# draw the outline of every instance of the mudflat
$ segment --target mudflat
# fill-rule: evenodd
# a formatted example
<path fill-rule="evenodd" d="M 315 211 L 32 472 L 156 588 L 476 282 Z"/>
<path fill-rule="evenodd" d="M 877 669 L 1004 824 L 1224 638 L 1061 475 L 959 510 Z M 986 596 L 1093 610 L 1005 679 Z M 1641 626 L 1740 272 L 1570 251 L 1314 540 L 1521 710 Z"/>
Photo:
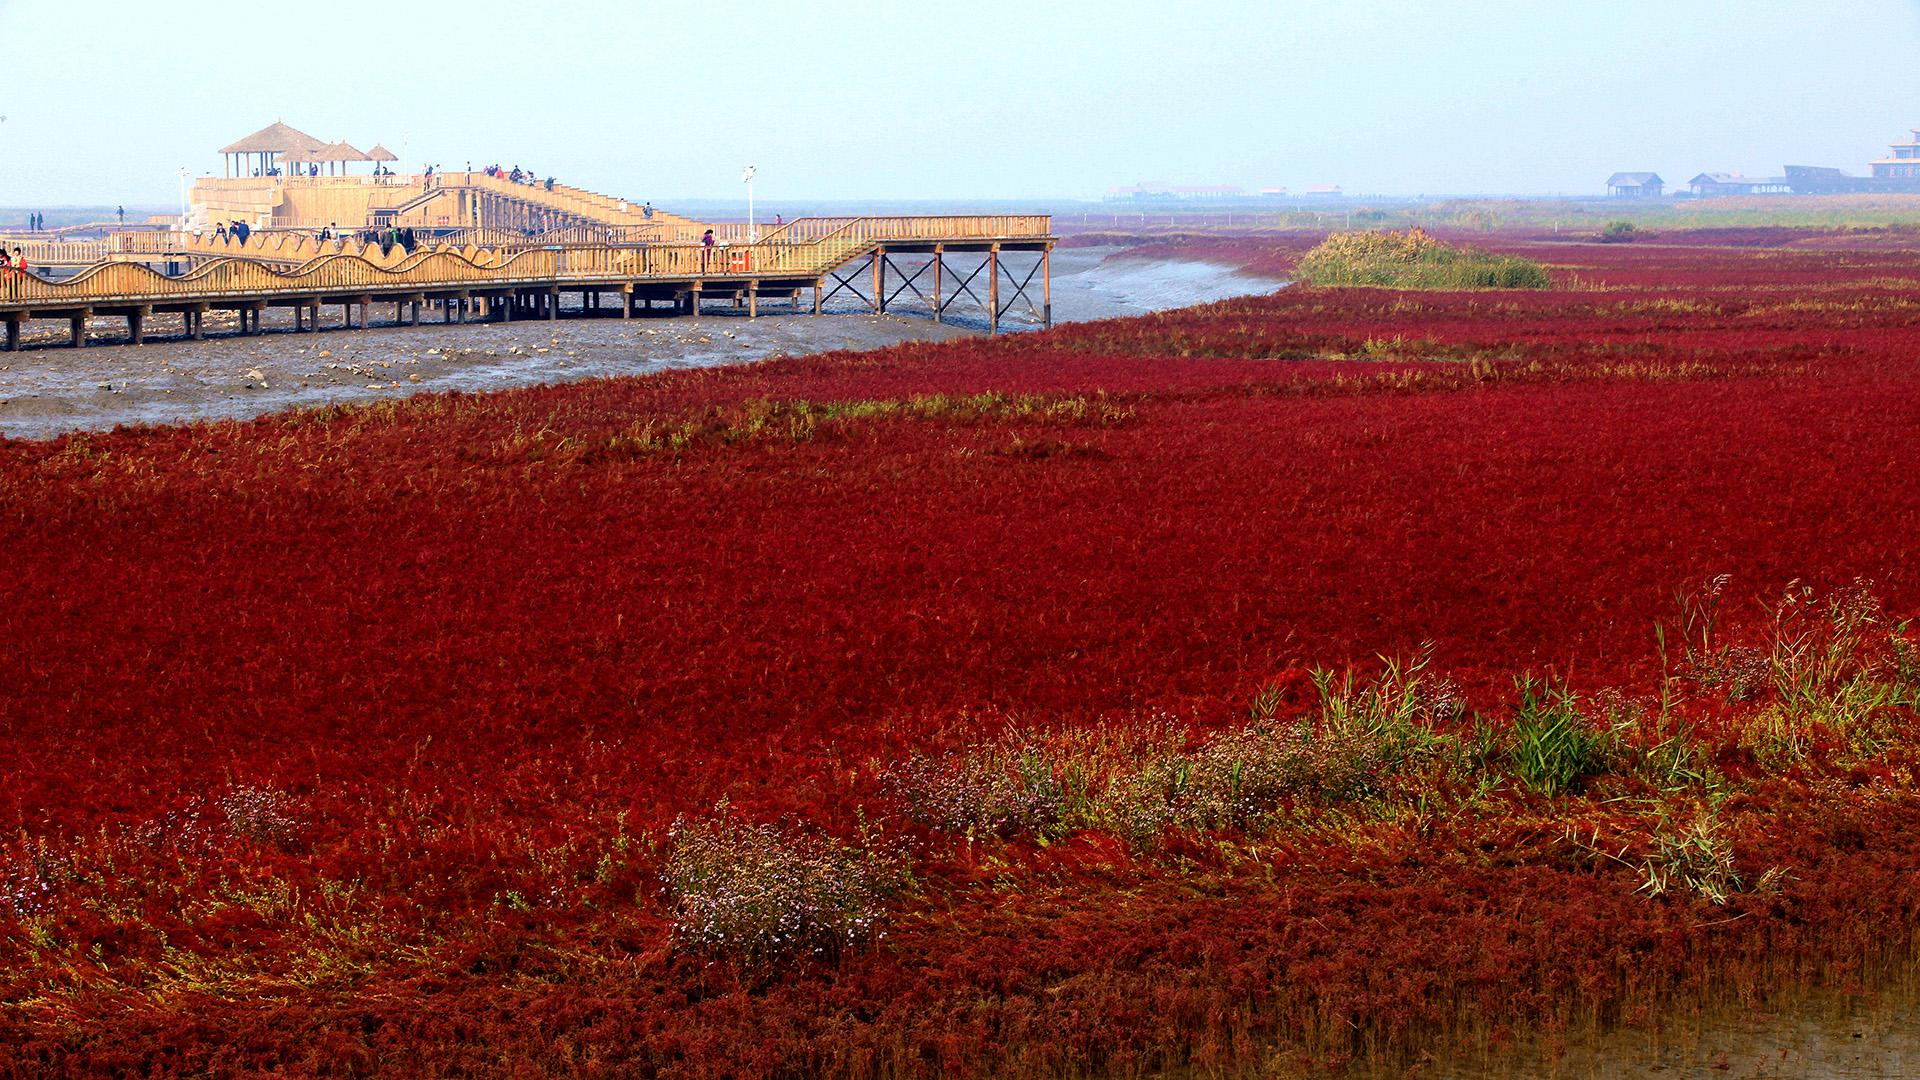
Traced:
<path fill-rule="evenodd" d="M 942 324 L 909 292 L 884 316 L 874 316 L 842 297 L 817 319 L 777 301 L 763 303 L 761 318 L 747 319 L 743 310 L 709 308 L 700 319 L 657 312 L 625 321 L 606 311 L 587 319 L 575 308 L 557 321 L 444 325 L 427 312 L 420 327 L 380 324 L 392 307 L 375 303 L 372 328 L 341 333 L 338 308 L 324 312 L 321 333 L 294 332 L 288 311 L 267 312 L 261 336 L 239 336 L 232 312 L 209 313 L 206 341 L 167 340 L 173 317 L 157 317 L 146 345 L 119 344 L 124 323 L 102 318 L 94 329 L 102 343 L 83 349 L 65 348 L 65 322 L 31 324 L 24 351 L 0 355 L 0 436 L 45 439 L 68 431 L 249 417 L 288 409 L 372 400 L 427 391 L 474 391 L 766 360 L 782 356 L 878 348 L 906 341 L 944 340 L 975 335 L 986 327 L 978 306 L 957 305 Z M 1055 321 L 1071 322 L 1138 314 L 1275 289 L 1284 283 L 1213 262 L 1130 258 L 1123 249 L 1057 250 L 1054 259 Z M 1020 306 L 1003 317 L 1003 330 L 1037 329 L 1040 314 Z"/>

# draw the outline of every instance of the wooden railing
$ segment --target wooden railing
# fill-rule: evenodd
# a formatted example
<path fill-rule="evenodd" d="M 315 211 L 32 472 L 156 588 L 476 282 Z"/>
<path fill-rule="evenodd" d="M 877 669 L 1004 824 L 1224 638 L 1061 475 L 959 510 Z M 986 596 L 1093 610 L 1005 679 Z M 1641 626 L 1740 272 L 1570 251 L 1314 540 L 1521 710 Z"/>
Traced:
<path fill-rule="evenodd" d="M 16 248 L 29 265 L 61 265 L 65 266 L 84 265 L 105 260 L 110 249 L 106 241 L 59 241 L 10 239 L 0 238 L 0 243 L 11 257 Z"/>
<path fill-rule="evenodd" d="M 506 285 L 552 281 L 556 276 L 556 252 L 526 250 L 491 266 L 448 252 L 420 252 L 393 268 L 377 266 L 356 255 L 332 255 L 290 272 L 277 271 L 258 262 L 244 259 L 218 259 L 180 276 L 167 276 L 136 263 L 105 263 L 60 282 L 49 282 L 29 272 L 0 275 L 0 302 L 54 304 L 163 302 L 169 298 L 263 298 L 281 295 L 335 294 L 413 286 Z"/>
<path fill-rule="evenodd" d="M 304 234 L 258 233 L 245 245 L 220 245 L 203 236 L 170 234 L 188 253 L 211 256 L 188 273 L 168 277 L 135 262 L 103 262 L 61 282 L 49 281 L 31 272 L 0 275 L 0 305 L 39 306 L 155 302 L 181 297 L 208 299 L 347 292 L 653 278 L 688 281 L 706 278 L 817 278 L 830 269 L 886 243 L 957 241 L 1041 241 L 1050 238 L 1050 218 L 1038 215 L 801 219 L 754 243 L 707 246 L 697 243 L 648 243 L 508 249 L 431 247 L 412 251 L 349 240 L 318 241 Z M 131 248 L 164 244 L 155 234 L 113 238 Z"/>

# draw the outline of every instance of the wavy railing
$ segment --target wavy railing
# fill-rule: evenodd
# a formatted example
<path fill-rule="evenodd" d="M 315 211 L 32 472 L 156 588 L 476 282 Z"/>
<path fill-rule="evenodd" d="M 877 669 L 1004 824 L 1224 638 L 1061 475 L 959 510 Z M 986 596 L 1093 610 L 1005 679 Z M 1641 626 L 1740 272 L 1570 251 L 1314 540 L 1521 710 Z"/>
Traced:
<path fill-rule="evenodd" d="M 219 298 L 390 290 L 412 286 L 439 286 L 469 284 L 511 284 L 554 280 L 556 276 L 556 252 L 528 251 L 515 254 L 496 265 L 483 265 L 453 252 L 416 253 L 401 268 L 380 267 L 356 255 L 332 255 L 290 272 L 279 271 L 255 261 L 240 259 L 217 259 L 180 276 L 167 276 L 136 263 L 104 263 L 55 283 L 28 272 L 0 275 L 0 302 L 43 302 L 57 304 L 165 301 L 168 297 Z"/>
<path fill-rule="evenodd" d="M 47 306 L 166 301 L 170 298 L 270 297 L 275 295 L 441 288 L 468 285 L 514 285 L 650 278 L 676 279 L 785 277 L 813 278 L 880 245 L 903 242 L 1044 240 L 1050 235 L 1050 218 L 1042 215 L 985 215 L 961 217 L 901 217 L 802 219 L 781 230 L 782 238 L 710 247 L 695 243 L 577 247 L 557 245 L 515 250 L 434 247 L 411 252 L 341 239 L 323 243 L 301 235 L 277 233 L 251 237 L 247 245 L 225 244 L 220 255 L 179 276 L 167 276 L 130 261 L 98 264 L 56 283 L 29 272 L 0 275 L 0 303 Z"/>

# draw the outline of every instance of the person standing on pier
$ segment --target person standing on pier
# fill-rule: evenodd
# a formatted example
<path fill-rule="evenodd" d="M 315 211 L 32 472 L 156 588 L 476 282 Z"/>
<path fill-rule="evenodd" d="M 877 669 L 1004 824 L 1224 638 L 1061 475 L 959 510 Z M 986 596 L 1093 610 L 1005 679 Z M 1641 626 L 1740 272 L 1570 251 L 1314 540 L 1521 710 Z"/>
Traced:
<path fill-rule="evenodd" d="M 116 207 L 118 221 L 120 225 L 124 226 L 126 217 L 124 205 Z"/>
<path fill-rule="evenodd" d="M 705 230 L 701 240 L 702 250 L 702 257 L 701 261 L 703 273 L 707 271 L 711 255 L 716 242 L 713 230 L 709 228 Z"/>

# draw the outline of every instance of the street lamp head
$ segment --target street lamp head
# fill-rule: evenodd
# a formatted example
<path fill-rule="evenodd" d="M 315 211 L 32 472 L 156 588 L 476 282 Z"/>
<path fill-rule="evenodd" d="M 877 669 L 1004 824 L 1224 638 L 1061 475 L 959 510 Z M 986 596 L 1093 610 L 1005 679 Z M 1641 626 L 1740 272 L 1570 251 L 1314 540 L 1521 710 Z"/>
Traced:
<path fill-rule="evenodd" d="M 742 183 L 748 183 L 752 181 L 756 172 L 756 166 L 749 165 L 744 167 L 742 175 Z"/>

